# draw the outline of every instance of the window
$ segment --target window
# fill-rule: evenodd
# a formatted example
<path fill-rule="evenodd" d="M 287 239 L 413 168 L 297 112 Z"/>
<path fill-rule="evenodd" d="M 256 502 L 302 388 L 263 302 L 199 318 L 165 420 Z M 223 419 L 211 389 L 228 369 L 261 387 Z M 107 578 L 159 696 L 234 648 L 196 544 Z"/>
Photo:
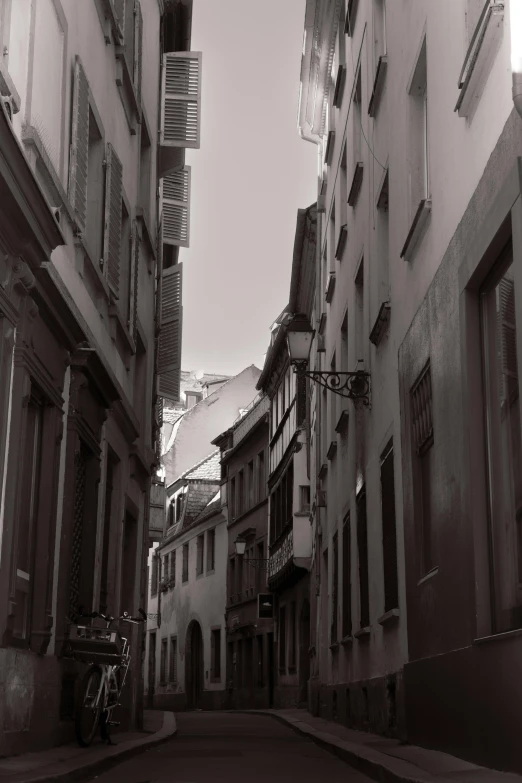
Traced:
<path fill-rule="evenodd" d="M 238 491 L 237 512 L 239 517 L 244 513 L 245 509 L 245 498 L 244 477 L 244 473 L 242 469 L 238 474 Z"/>
<path fill-rule="evenodd" d="M 122 198 L 121 207 L 121 246 L 120 269 L 120 291 L 121 313 L 126 322 L 128 321 L 130 312 L 130 298 L 131 288 L 130 284 L 131 258 L 132 247 L 131 238 L 131 222 L 128 207 Z"/>
<path fill-rule="evenodd" d="M 299 486 L 299 507 L 301 513 L 310 513 L 310 485 Z"/>
<path fill-rule="evenodd" d="M 169 670 L 169 682 L 175 684 L 177 683 L 177 637 L 170 637 L 170 647 Z"/>
<path fill-rule="evenodd" d="M 189 577 L 189 543 L 184 543 L 182 553 L 183 558 L 182 569 L 182 582 L 187 582 Z"/>
<path fill-rule="evenodd" d="M 140 152 L 140 169 L 139 192 L 139 203 L 148 221 L 150 218 L 150 209 L 152 193 L 152 176 L 151 172 L 152 160 L 152 152 L 151 141 L 149 137 L 146 122 L 142 122 L 141 127 Z"/>
<path fill-rule="evenodd" d="M 211 679 L 215 681 L 221 679 L 221 629 L 211 629 Z"/>
<path fill-rule="evenodd" d="M 266 571 L 261 567 L 254 569 L 256 573 L 257 591 L 260 592 L 264 589 L 266 582 Z M 263 541 L 257 543 L 257 558 L 260 562 L 265 559 L 265 546 Z"/>
<path fill-rule="evenodd" d="M 351 538 L 350 513 L 348 512 L 343 522 L 342 555 L 342 578 L 343 582 L 342 603 L 342 634 L 344 638 L 352 635 L 352 598 L 351 575 Z"/>
<path fill-rule="evenodd" d="M 175 522 L 175 502 L 170 502 L 168 508 L 167 521 L 168 527 L 171 527 Z"/>
<path fill-rule="evenodd" d="M 365 352 L 364 333 L 364 258 L 361 260 L 355 280 L 355 333 L 356 357 L 357 362 L 361 360 L 364 361 Z"/>
<path fill-rule="evenodd" d="M 397 550 L 394 474 L 394 461 L 393 440 L 390 440 L 381 457 L 381 499 L 382 521 L 383 572 L 384 580 L 384 611 L 387 612 L 398 607 L 398 585 Z"/>
<path fill-rule="evenodd" d="M 27 480 L 26 490 L 21 495 L 21 502 L 18 525 L 16 563 L 15 616 L 13 634 L 18 639 L 28 639 L 31 631 L 31 611 L 32 585 L 34 578 L 34 554 L 38 509 L 38 500 L 40 485 L 42 438 L 44 411 L 44 402 L 31 395 L 28 406 L 25 436 L 23 446 L 23 474 Z"/>
<path fill-rule="evenodd" d="M 295 669 L 296 665 L 296 603 L 295 601 L 290 604 L 289 628 L 288 663 L 289 668 Z"/>
<path fill-rule="evenodd" d="M 236 662 L 237 682 L 237 687 L 241 688 L 243 684 L 243 649 L 242 640 L 237 640 L 237 650 L 236 654 L 237 658 Z"/>
<path fill-rule="evenodd" d="M 228 586 L 229 590 L 229 599 L 231 603 L 235 601 L 235 557 L 231 557 L 229 563 L 229 582 Z"/>
<path fill-rule="evenodd" d="M 255 497 L 254 474 L 254 464 L 253 460 L 248 463 L 248 503 L 250 509 L 255 505 Z"/>
<path fill-rule="evenodd" d="M 286 672 L 286 607 L 284 606 L 279 609 L 279 627 L 278 631 L 279 643 L 279 671 L 282 673 Z"/>
<path fill-rule="evenodd" d="M 160 662 L 160 684 L 166 684 L 167 678 L 167 667 L 168 645 L 168 639 L 163 637 L 161 641 Z"/>
<path fill-rule="evenodd" d="M 429 198 L 430 191 L 429 172 L 428 117 L 427 72 L 426 38 L 424 38 L 414 71 L 409 90 L 410 99 L 410 136 L 409 140 L 410 152 L 410 166 L 409 181 L 411 217 L 415 215 L 422 201 Z"/>
<path fill-rule="evenodd" d="M 159 564 L 159 560 L 158 556 L 154 553 L 152 557 L 152 562 L 151 585 L 151 597 L 157 596 L 158 586 L 158 578 Z"/>
<path fill-rule="evenodd" d="M 411 397 L 413 436 L 415 452 L 414 466 L 414 478 L 416 489 L 416 515 L 420 522 L 418 532 L 420 559 L 421 576 L 427 574 L 434 566 L 432 539 L 432 520 L 434 499 L 431 486 L 432 480 L 432 453 L 433 437 L 431 373 L 429 361 L 411 390 Z"/>
<path fill-rule="evenodd" d="M 243 569 L 243 558 L 239 557 L 237 561 L 237 570 L 236 575 L 237 579 L 236 588 L 236 596 L 238 601 L 242 601 L 243 585 L 244 578 Z"/>
<path fill-rule="evenodd" d="M 173 588 L 176 583 L 176 549 L 170 553 L 170 573 L 169 577 L 170 587 Z"/>
<path fill-rule="evenodd" d="M 361 143 L 362 135 L 362 90 L 361 67 L 359 67 L 356 77 L 355 85 L 355 89 L 353 97 L 353 167 L 354 173 L 357 163 L 362 162 L 362 147 Z"/>
<path fill-rule="evenodd" d="M 266 485 L 265 462 L 265 453 L 263 449 L 258 455 L 258 501 L 260 501 L 266 497 Z"/>
<path fill-rule="evenodd" d="M 101 130 L 97 122 L 91 106 L 88 108 L 88 154 L 87 177 L 87 209 L 86 240 L 92 262 L 98 265 L 102 256 L 103 236 L 103 221 L 104 165 L 105 149 Z"/>
<path fill-rule="evenodd" d="M 202 574 L 204 570 L 204 535 L 199 535 L 197 538 L 196 563 L 196 575 L 198 576 Z"/>
<path fill-rule="evenodd" d="M 517 337 L 515 280 L 512 249 L 510 245 L 481 292 L 483 362 L 485 383 L 489 498 L 490 540 L 494 605 L 494 632 L 502 632 L 522 627 L 522 447 L 517 355 Z"/>
<path fill-rule="evenodd" d="M 183 508 L 184 493 L 180 492 L 176 497 L 175 501 L 176 507 L 175 517 L 176 523 L 180 521 L 182 516 Z"/>
<path fill-rule="evenodd" d="M 230 494 L 229 501 L 230 515 L 231 519 L 236 519 L 236 480 L 234 476 L 230 482 Z"/>
<path fill-rule="evenodd" d="M 377 298 L 379 307 L 384 302 L 389 300 L 389 189 L 389 175 L 387 170 L 383 179 L 377 204 L 376 223 L 376 232 L 378 263 L 378 283 Z"/>
<path fill-rule="evenodd" d="M 257 638 L 257 687 L 262 688 L 264 687 L 264 654 L 263 635 L 257 635 L 256 640 Z"/>
<path fill-rule="evenodd" d="M 360 491 L 356 499 L 357 517 L 357 537 L 359 568 L 360 616 L 360 627 L 364 628 L 370 625 L 369 610 L 369 580 L 368 557 L 368 541 L 367 524 L 366 501 L 366 490 L 364 486 Z"/>
<path fill-rule="evenodd" d="M 170 555 L 165 555 L 163 559 L 163 563 L 162 582 L 167 588 L 170 576 Z"/>
<path fill-rule="evenodd" d="M 186 408 L 189 409 L 195 405 L 201 400 L 203 396 L 201 392 L 186 392 Z"/>
<path fill-rule="evenodd" d="M 215 568 L 215 528 L 207 531 L 207 572 L 213 571 Z"/>
<path fill-rule="evenodd" d="M 332 567 L 331 609 L 330 643 L 333 644 L 338 641 L 338 563 L 339 556 L 338 547 L 338 533 L 336 532 L 333 537 L 332 546 L 332 556 L 333 560 Z"/>

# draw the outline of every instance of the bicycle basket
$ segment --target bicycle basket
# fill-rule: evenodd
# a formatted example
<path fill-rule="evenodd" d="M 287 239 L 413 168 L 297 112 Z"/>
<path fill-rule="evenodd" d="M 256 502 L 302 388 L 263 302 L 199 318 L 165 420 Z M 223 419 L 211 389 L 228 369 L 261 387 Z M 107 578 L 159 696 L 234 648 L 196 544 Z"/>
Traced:
<path fill-rule="evenodd" d="M 94 628 L 89 626 L 71 625 L 68 643 L 70 654 L 77 660 L 89 663 L 95 663 L 115 665 L 121 663 L 123 647 L 123 641 L 118 631 L 104 628 Z"/>

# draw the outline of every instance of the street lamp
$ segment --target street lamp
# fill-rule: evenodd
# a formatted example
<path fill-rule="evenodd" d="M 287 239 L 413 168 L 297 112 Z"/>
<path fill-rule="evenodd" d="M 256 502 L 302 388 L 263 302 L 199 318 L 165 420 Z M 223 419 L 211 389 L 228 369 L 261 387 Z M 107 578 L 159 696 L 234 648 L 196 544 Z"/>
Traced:
<path fill-rule="evenodd" d="M 253 558 L 245 558 L 244 562 L 254 567 L 267 570 L 268 568 L 269 559 Z M 246 540 L 240 534 L 235 541 L 235 547 L 236 555 L 243 557 L 245 553 L 246 549 Z"/>
<path fill-rule="evenodd" d="M 369 406 L 370 380 L 370 374 L 362 370 L 351 372 L 325 371 L 308 370 L 309 359 L 312 343 L 315 333 L 306 315 L 297 313 L 292 319 L 286 329 L 288 350 L 291 364 L 298 378 L 308 378 L 329 390 L 344 397 L 354 400 L 362 400 L 365 406 Z"/>

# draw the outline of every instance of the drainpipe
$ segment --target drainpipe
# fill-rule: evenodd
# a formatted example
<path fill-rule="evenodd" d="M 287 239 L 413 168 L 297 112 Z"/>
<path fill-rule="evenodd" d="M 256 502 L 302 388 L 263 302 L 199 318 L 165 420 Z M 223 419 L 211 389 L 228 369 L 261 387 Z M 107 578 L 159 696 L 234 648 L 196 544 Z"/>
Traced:
<path fill-rule="evenodd" d="M 522 0 L 511 0 L 510 9 L 511 52 L 512 84 L 512 95 L 514 105 L 519 115 L 522 116 Z"/>

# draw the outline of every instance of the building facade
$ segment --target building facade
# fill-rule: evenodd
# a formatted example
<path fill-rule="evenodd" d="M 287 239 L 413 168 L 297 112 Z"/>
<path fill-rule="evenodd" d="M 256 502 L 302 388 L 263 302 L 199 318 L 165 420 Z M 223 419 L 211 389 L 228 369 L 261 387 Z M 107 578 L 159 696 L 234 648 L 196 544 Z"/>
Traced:
<path fill-rule="evenodd" d="M 223 707 L 225 695 L 225 627 L 227 526 L 221 507 L 220 488 L 220 452 L 216 451 L 183 475 L 167 489 L 168 507 L 165 532 L 159 544 L 149 555 L 150 593 L 149 599 L 145 669 L 146 673 L 145 691 L 147 703 L 154 708 L 178 710 L 189 709 L 218 709 Z"/>
<path fill-rule="evenodd" d="M 0 596 L 0 701 L 1 707 L 0 754 L 23 753 L 72 739 L 75 690 L 84 667 L 66 657 L 68 628 L 81 609 L 132 613 L 144 604 L 150 478 L 155 464 L 154 377 L 159 369 L 163 385 L 180 361 L 158 363 L 158 354 L 169 352 L 169 326 L 175 320 L 162 274 L 163 236 L 173 223 L 155 191 L 172 176 L 186 176 L 182 165 L 188 130 L 185 117 L 175 139 L 163 109 L 169 99 L 177 109 L 186 98 L 168 93 L 169 79 L 161 79 L 172 60 L 172 27 L 179 15 L 186 19 L 187 4 L 171 4 L 168 12 L 157 0 L 100 0 L 72 4 L 55 0 L 30 3 L 1 0 L 0 5 L 0 60 L 1 238 L 0 322 L 2 333 L 0 388 Z M 132 640 L 132 661 L 119 715 L 122 727 L 140 724 L 142 711 L 141 652 L 142 629 L 125 630 Z M 195 60 L 197 82 L 201 58 L 185 51 L 176 62 L 186 69 Z M 173 233 L 164 244 L 177 248 L 182 239 Z M 156 345 L 160 314 L 165 330 Z M 166 155 L 158 155 L 158 133 Z M 199 124 L 199 91 L 196 115 Z"/>
<path fill-rule="evenodd" d="M 273 617 L 264 618 L 259 612 L 259 601 L 265 599 L 271 604 L 271 597 L 267 595 L 268 500 L 267 495 L 268 434 L 269 402 L 267 396 L 256 397 L 239 421 L 213 441 L 221 450 L 221 467 L 222 493 L 227 506 L 228 534 L 226 628 L 227 656 L 227 708 L 267 708 L 274 704 L 274 648 Z M 236 539 L 245 541 L 245 554 L 236 553 Z"/>
<path fill-rule="evenodd" d="M 325 490 L 326 509 L 313 523 L 323 531 L 316 631 L 322 641 L 312 710 L 350 725 L 396 735 L 500 769 L 522 770 L 515 726 L 520 722 L 518 693 L 520 608 L 518 588 L 520 435 L 518 375 L 522 354 L 516 327 L 520 308 L 520 118 L 510 92 L 510 16 L 515 4 L 482 2 L 400 4 L 378 0 L 351 2 L 308 0 L 306 10 L 299 115 L 300 135 L 319 146 L 317 294 L 313 325 L 317 332 L 311 365 L 324 371 L 365 369 L 370 375 L 371 397 L 368 409 L 326 395 L 325 406 L 315 405 L 317 492 Z"/>

